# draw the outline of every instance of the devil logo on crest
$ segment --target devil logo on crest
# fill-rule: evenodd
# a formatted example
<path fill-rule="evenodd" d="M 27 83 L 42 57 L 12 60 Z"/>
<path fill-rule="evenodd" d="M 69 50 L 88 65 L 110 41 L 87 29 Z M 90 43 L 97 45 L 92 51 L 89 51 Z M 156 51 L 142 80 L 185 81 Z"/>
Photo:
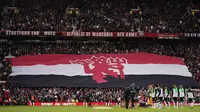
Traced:
<path fill-rule="evenodd" d="M 79 59 L 74 61 L 70 61 L 71 64 L 82 64 L 84 67 L 85 73 L 91 74 L 92 72 L 93 76 L 93 80 L 94 80 L 98 83 L 102 83 L 109 82 L 104 78 L 106 78 L 106 74 L 107 75 L 111 76 L 115 78 L 119 78 L 118 75 L 120 76 L 120 79 L 125 79 L 123 70 L 124 68 L 123 64 L 127 64 L 127 59 L 123 58 L 114 57 L 116 58 L 109 57 L 99 56 L 101 57 L 92 56 L 92 57 L 88 59 L 80 60 Z"/>

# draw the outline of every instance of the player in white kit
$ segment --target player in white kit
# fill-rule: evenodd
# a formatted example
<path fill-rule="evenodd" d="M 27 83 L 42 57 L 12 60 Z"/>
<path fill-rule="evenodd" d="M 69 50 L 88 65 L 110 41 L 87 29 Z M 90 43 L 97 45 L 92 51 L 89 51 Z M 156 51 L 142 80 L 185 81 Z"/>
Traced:
<path fill-rule="evenodd" d="M 193 92 L 191 88 L 189 88 L 187 92 L 188 103 L 189 103 L 191 110 L 193 107 L 193 105 L 194 101 L 193 103 L 194 97 Z"/>
<path fill-rule="evenodd" d="M 162 106 L 163 101 L 164 91 L 162 90 L 164 90 L 160 85 L 159 87 L 159 108 L 163 108 L 163 104 Z"/>
<path fill-rule="evenodd" d="M 165 85 L 164 90 L 164 102 L 166 107 L 170 108 L 170 91 L 169 90 Z"/>
<path fill-rule="evenodd" d="M 179 95 L 180 101 L 179 99 L 181 107 L 182 109 L 185 99 L 185 90 L 182 86 L 181 84 L 180 86 L 179 91 Z"/>
<path fill-rule="evenodd" d="M 161 91 L 159 86 L 157 84 L 155 87 L 155 108 L 161 109 L 162 107 L 159 99 Z"/>
<path fill-rule="evenodd" d="M 177 87 L 176 86 L 175 84 L 172 90 L 173 103 L 174 107 L 174 108 L 178 108 L 178 104 L 179 104 L 178 100 L 179 96 L 179 91 Z"/>
<path fill-rule="evenodd" d="M 151 97 L 153 101 L 152 108 L 155 108 L 156 98 L 156 92 L 154 84 L 151 89 Z"/>

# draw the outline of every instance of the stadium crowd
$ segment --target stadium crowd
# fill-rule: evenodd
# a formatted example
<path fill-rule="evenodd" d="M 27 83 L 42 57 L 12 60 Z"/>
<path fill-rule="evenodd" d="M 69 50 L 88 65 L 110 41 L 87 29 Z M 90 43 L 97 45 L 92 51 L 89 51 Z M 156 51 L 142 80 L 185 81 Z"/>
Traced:
<path fill-rule="evenodd" d="M 159 33 L 200 32 L 200 16 L 199 11 L 195 13 L 191 10 L 200 8 L 199 6 L 187 0 L 121 0 L 61 0 L 15 0 L 16 3 L 8 4 L 9 7 L 4 7 L 0 20 L 1 30 L 11 30 L 50 31 L 84 31 L 89 32 L 93 31 L 104 32 L 109 32 L 123 31 L 127 32 L 140 31 Z M 191 40 L 158 40 L 140 39 L 136 40 L 126 39 L 118 39 L 114 40 L 89 40 L 85 41 L 71 40 L 66 41 L 61 40 L 53 41 L 35 41 L 37 40 L 16 41 L 0 40 L 0 80 L 6 80 L 11 72 L 11 62 L 5 58 L 7 56 L 15 56 L 39 54 L 98 54 L 102 53 L 109 54 L 145 52 L 182 58 L 199 86 L 200 84 L 200 45 L 199 41 Z M 123 93 L 123 88 L 51 88 L 26 88 L 10 87 L 12 101 L 16 101 L 20 104 L 25 104 L 34 96 L 36 101 L 45 102 L 52 102 L 59 100 L 72 102 L 73 101 L 83 101 L 87 91 L 93 92 L 92 101 L 119 101 Z M 131 12 L 129 11 L 132 9 L 136 9 Z M 0 103 L 1 101 L 1 95 L 0 97 Z"/>
<path fill-rule="evenodd" d="M 94 102 L 109 102 L 107 101 L 116 102 L 120 100 L 121 100 L 121 96 L 123 93 L 123 88 L 24 88 L 12 87 L 8 89 L 10 89 L 10 93 L 11 99 L 19 104 L 27 104 L 31 99 L 32 101 L 32 97 L 34 97 L 34 101 L 37 102 L 84 102 L 86 98 L 85 98 L 87 93 L 90 92 L 92 95 L 91 101 Z"/>
<path fill-rule="evenodd" d="M 171 33 L 196 32 L 200 32 L 200 16 L 199 12 L 192 11 L 194 8 L 199 10 L 199 6 L 195 3 L 191 2 L 187 0 L 167 0 L 169 1 L 161 0 L 101 0 L 62 0 L 47 0 L 43 1 L 39 0 L 16 0 L 12 4 L 8 4 L 9 7 L 5 7 L 2 13 L 1 30 L 15 30 L 48 31 L 85 31 L 89 32 L 94 31 L 104 32 L 115 31 L 139 31 L 167 33 Z"/>
<path fill-rule="evenodd" d="M 11 70 L 11 63 L 8 62 L 10 61 L 6 61 L 6 57 L 8 54 L 7 55 L 8 51 L 7 46 L 6 44 L 8 43 L 3 40 L 1 40 L 0 43 L 0 81 L 4 80 L 2 81 L 6 80 L 7 76 L 10 74 Z"/>

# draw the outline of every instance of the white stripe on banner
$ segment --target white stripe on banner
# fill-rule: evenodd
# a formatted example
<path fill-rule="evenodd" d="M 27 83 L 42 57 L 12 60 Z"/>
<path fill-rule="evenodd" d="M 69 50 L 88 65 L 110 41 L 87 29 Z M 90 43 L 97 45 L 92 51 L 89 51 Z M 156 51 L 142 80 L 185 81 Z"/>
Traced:
<path fill-rule="evenodd" d="M 11 75 L 9 76 L 24 75 L 50 75 L 48 74 L 61 75 L 72 76 L 81 75 L 79 76 L 93 75 L 92 73 L 88 74 L 85 73 L 83 65 L 77 64 L 59 64 L 57 65 L 42 65 L 24 66 L 13 66 L 12 69 L 13 71 Z M 123 70 L 125 75 L 135 75 L 133 74 L 140 75 L 147 75 L 151 74 L 156 75 L 156 74 L 171 75 L 175 75 L 188 77 L 192 77 L 192 74 L 190 73 L 185 65 L 171 64 L 124 64 L 124 70 Z M 117 69 L 113 71 L 115 72 L 119 72 Z M 100 67 L 99 69 L 101 69 Z"/>

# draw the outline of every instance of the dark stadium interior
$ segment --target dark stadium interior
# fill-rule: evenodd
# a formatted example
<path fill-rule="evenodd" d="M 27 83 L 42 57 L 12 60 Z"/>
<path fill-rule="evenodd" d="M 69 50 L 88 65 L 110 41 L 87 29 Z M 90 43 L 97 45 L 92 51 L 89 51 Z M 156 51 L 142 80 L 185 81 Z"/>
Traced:
<path fill-rule="evenodd" d="M 200 4 L 200 0 L 8 0 L 4 1 L 0 1 L 0 72 L 0 86 L 3 81 L 9 81 L 0 88 L 0 104 L 3 94 L 3 89 L 4 85 L 10 92 L 10 97 L 21 105 L 25 105 L 30 100 L 30 96 L 34 96 L 38 102 L 54 102 L 58 99 L 64 102 L 75 100 L 77 100 L 82 103 L 88 91 L 93 91 L 92 102 L 104 102 L 108 100 L 115 102 L 124 95 L 124 90 L 123 86 L 134 81 L 129 79 L 119 81 L 111 77 L 107 78 L 111 81 L 99 88 L 98 84 L 94 81 L 85 85 L 83 82 L 77 84 L 72 77 L 60 77 L 60 80 L 49 79 L 47 83 L 42 84 L 43 80 L 37 79 L 39 77 L 31 76 L 33 80 L 37 80 L 38 84 L 31 85 L 31 81 L 22 76 L 17 78 L 8 77 L 12 72 L 12 60 L 7 60 L 7 57 L 12 56 L 17 57 L 25 55 L 56 54 L 74 54 L 78 55 L 97 54 L 123 54 L 143 52 L 161 55 L 165 55 L 182 59 L 192 75 L 192 79 L 182 79 L 177 76 L 176 79 L 169 79 L 166 76 L 166 82 L 160 82 L 159 77 L 156 83 L 147 76 L 141 79 L 142 78 L 135 77 L 135 82 L 140 88 L 145 87 L 150 84 L 161 85 L 171 87 L 176 82 L 180 84 L 184 83 L 185 88 L 191 87 L 199 89 L 200 85 Z M 93 32 L 110 32 L 113 36 L 102 36 L 103 34 L 99 36 L 94 36 Z M 131 32 L 137 34 L 137 36 L 119 36 L 118 32 Z M 28 31 L 26 32 L 36 31 L 37 35 L 20 33 L 22 31 Z M 76 37 L 75 32 L 84 32 L 84 35 Z M 45 35 L 44 31 L 52 31 L 49 36 Z M 122 83 L 122 88 L 115 85 L 120 83 Z M 200 96 L 197 97 L 196 102 L 200 102 Z M 91 32 L 90 36 L 85 35 L 87 32 Z M 62 82 L 62 80 L 69 80 L 68 83 Z M 15 33 L 7 33 L 12 31 Z M 14 82 L 12 79 L 19 82 Z"/>

